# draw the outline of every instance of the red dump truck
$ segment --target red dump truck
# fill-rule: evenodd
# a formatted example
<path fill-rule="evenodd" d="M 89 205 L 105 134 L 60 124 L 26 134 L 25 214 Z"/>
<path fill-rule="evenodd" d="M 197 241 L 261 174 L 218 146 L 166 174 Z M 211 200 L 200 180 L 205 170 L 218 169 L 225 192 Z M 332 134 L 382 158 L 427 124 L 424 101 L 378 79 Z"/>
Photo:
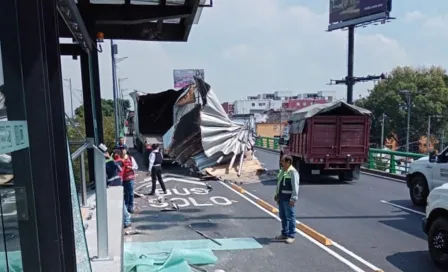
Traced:
<path fill-rule="evenodd" d="M 301 178 L 307 180 L 311 179 L 315 176 L 324 175 L 337 175 L 341 181 L 350 181 L 359 179 L 360 168 L 368 159 L 371 112 L 365 109 L 354 106 L 341 101 L 337 101 L 325 104 L 315 104 L 299 110 L 292 114 L 289 121 L 289 130 L 288 135 L 283 135 L 279 142 L 282 146 L 281 155 L 291 155 L 294 160 L 294 165 L 299 171 Z"/>

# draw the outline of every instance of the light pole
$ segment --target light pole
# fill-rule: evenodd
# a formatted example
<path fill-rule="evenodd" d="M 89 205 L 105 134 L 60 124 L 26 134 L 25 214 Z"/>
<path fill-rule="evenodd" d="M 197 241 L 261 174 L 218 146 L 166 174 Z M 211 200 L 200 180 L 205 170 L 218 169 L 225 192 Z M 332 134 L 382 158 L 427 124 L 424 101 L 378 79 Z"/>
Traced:
<path fill-rule="evenodd" d="M 411 100 L 412 92 L 408 90 L 403 90 L 399 91 L 400 94 L 404 94 L 406 96 L 407 112 L 407 119 L 406 146 L 406 152 L 409 152 L 409 139 L 410 127 L 411 109 Z M 416 91 L 415 94 L 419 94 L 421 93 L 420 91 Z"/>
<path fill-rule="evenodd" d="M 118 142 L 119 136 L 118 112 L 117 95 L 117 85 L 116 64 L 116 60 L 115 56 L 118 52 L 118 48 L 117 45 L 115 45 L 113 40 L 111 38 L 111 53 L 112 67 L 113 87 L 114 110 L 115 124 L 115 142 Z"/>
<path fill-rule="evenodd" d="M 65 79 L 63 80 L 69 83 L 70 98 L 71 108 L 71 117 L 73 120 L 74 116 L 73 102 L 73 98 L 72 81 L 70 77 L 69 79 Z"/>
<path fill-rule="evenodd" d="M 383 113 L 381 123 L 381 149 L 385 148 L 384 147 L 384 134 L 385 118 L 386 117 L 385 113 Z"/>
<path fill-rule="evenodd" d="M 117 58 L 116 59 L 116 55 L 118 54 L 118 47 L 114 42 L 111 38 L 111 55 L 112 65 L 113 87 L 114 108 L 115 126 L 115 138 L 117 143 L 120 136 L 120 118 L 118 96 L 119 98 L 119 90 L 118 86 L 119 82 L 117 78 L 117 63 L 118 63 L 128 58 L 127 57 Z"/>
<path fill-rule="evenodd" d="M 123 99 L 123 95 L 121 85 L 122 82 L 128 79 L 129 78 L 118 78 L 118 99 L 119 103 L 120 125 L 123 125 L 125 116 L 124 118 Z"/>
<path fill-rule="evenodd" d="M 426 144 L 428 155 L 430 154 L 430 138 L 431 134 L 430 136 L 431 130 L 431 118 L 439 118 L 442 116 L 438 115 L 429 115 L 428 118 L 428 126 L 427 139 Z"/>

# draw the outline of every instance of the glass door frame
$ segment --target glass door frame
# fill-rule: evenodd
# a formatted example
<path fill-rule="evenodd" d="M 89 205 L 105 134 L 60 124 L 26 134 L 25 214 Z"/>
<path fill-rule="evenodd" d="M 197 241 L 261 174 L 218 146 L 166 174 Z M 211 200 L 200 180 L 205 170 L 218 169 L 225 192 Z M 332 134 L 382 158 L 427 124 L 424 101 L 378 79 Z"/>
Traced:
<path fill-rule="evenodd" d="M 58 28 L 58 16 L 55 0 L 0 0 L 0 40 L 2 48 L 5 96 L 9 121 L 27 121 L 28 131 L 29 147 L 11 153 L 12 156 L 21 248 L 24 272 L 69 271 L 76 271 L 76 260 L 69 169 L 67 158 L 69 157 L 66 140 L 66 127 L 63 100 Z"/>

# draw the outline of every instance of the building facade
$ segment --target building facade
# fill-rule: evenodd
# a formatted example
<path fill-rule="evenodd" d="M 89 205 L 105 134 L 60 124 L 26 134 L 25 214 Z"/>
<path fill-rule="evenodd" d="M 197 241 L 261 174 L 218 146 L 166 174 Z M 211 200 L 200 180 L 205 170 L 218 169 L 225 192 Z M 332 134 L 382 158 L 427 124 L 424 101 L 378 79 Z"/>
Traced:
<path fill-rule="evenodd" d="M 295 110 L 314 104 L 319 104 L 331 102 L 335 99 L 335 91 L 321 91 L 313 93 L 305 93 L 293 95 L 291 91 L 277 91 L 273 93 L 265 93 L 247 97 L 247 99 L 236 100 L 233 105 L 233 110 L 234 114 L 241 114 L 262 113 L 269 110 L 277 111 L 283 109 Z"/>
<path fill-rule="evenodd" d="M 234 113 L 234 104 L 229 102 L 225 102 L 221 104 L 224 109 L 224 111 L 228 114 L 226 115 L 232 116 Z"/>

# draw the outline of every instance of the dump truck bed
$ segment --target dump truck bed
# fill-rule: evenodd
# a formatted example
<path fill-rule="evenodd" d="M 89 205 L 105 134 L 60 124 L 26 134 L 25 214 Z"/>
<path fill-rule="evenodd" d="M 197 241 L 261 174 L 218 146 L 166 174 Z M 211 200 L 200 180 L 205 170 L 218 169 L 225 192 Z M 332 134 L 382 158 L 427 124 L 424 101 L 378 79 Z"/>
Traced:
<path fill-rule="evenodd" d="M 292 134 L 290 136 L 289 148 L 291 155 L 301 157 L 307 160 L 313 159 L 345 158 L 348 156 L 361 159 L 367 157 L 369 144 L 369 117 L 365 116 L 315 116 L 308 119 L 305 128 L 302 133 Z"/>

